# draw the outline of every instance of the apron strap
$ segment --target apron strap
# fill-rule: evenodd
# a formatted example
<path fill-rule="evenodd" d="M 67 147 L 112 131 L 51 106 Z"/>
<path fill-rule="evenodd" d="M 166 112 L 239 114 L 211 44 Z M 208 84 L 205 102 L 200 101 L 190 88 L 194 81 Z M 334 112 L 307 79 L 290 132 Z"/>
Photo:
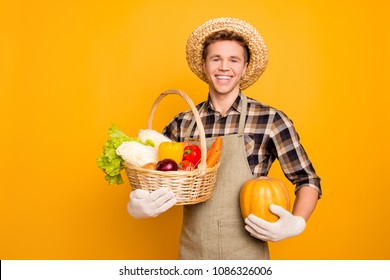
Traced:
<path fill-rule="evenodd" d="M 247 102 L 247 97 L 243 94 L 241 94 L 242 101 L 242 105 L 239 123 L 238 129 L 238 133 L 239 135 L 243 135 L 244 133 L 244 129 L 246 120 L 247 108 L 248 100 Z M 189 139 L 190 138 L 190 134 L 192 131 L 195 124 L 196 122 L 194 117 L 187 129 L 185 135 L 185 141 Z M 199 113 L 203 111 L 205 109 L 207 102 L 205 102 L 199 110 Z"/>
<path fill-rule="evenodd" d="M 247 98 L 244 94 L 241 95 L 242 99 L 242 105 L 240 117 L 238 131 L 239 136 L 244 134 L 245 122 L 246 122 L 247 106 L 248 103 Z"/>

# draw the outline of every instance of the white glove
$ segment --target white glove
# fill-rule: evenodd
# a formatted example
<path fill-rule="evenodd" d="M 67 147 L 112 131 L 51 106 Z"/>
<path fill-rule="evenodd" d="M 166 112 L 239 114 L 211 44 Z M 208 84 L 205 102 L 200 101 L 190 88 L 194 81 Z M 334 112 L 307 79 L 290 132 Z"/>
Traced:
<path fill-rule="evenodd" d="M 173 192 L 166 188 L 160 188 L 150 193 L 146 190 L 138 189 L 135 190 L 130 193 L 130 200 L 127 206 L 129 214 L 135 218 L 144 218 L 155 217 L 162 213 L 166 211 L 176 204 L 177 200 Z"/>
<path fill-rule="evenodd" d="M 264 241 L 279 241 L 291 237 L 295 236 L 303 232 L 306 226 L 306 222 L 305 219 L 299 216 L 295 216 L 293 215 L 282 207 L 277 205 L 271 204 L 270 207 L 270 211 L 280 217 L 276 222 L 272 223 L 251 214 L 244 220 L 246 224 L 245 229 L 253 236 Z"/>

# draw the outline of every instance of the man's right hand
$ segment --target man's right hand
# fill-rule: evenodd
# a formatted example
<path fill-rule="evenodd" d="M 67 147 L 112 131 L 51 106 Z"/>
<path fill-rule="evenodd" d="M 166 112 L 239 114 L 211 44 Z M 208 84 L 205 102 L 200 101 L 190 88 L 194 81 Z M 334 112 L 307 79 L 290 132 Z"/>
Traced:
<path fill-rule="evenodd" d="M 160 188 L 150 193 L 146 190 L 138 189 L 135 190 L 130 193 L 130 200 L 127 206 L 129 214 L 135 218 L 139 219 L 142 218 L 146 218 L 155 217 L 162 213 L 166 211 L 176 204 L 177 200 L 173 192 L 166 188 Z"/>

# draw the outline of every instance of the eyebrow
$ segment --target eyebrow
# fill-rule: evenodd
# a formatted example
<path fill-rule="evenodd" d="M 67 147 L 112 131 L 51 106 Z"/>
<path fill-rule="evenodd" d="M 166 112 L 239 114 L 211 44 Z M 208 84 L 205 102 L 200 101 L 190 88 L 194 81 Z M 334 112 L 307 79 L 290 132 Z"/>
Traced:
<path fill-rule="evenodd" d="M 210 59 L 215 58 L 219 58 L 222 56 L 218 54 L 214 54 L 216 55 L 212 55 L 209 57 Z M 229 58 L 237 59 L 241 60 L 242 59 L 238 56 L 229 56 Z"/>

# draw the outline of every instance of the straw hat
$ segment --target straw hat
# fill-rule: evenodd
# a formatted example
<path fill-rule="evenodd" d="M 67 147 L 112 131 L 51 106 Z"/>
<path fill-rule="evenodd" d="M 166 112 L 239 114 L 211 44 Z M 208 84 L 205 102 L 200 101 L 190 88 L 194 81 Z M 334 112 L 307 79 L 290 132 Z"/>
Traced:
<path fill-rule="evenodd" d="M 206 76 L 203 71 L 203 58 L 202 58 L 204 43 L 207 37 L 217 31 L 224 30 L 234 31 L 243 37 L 249 48 L 250 54 L 250 60 L 244 76 L 242 77 L 239 88 L 244 89 L 252 85 L 259 78 L 266 68 L 268 60 L 268 52 L 265 43 L 260 35 L 253 26 L 239 19 L 233 18 L 216 18 L 208 21 L 196 29 L 190 36 L 187 41 L 186 50 L 186 59 L 191 70 L 203 81 L 208 82 Z"/>

